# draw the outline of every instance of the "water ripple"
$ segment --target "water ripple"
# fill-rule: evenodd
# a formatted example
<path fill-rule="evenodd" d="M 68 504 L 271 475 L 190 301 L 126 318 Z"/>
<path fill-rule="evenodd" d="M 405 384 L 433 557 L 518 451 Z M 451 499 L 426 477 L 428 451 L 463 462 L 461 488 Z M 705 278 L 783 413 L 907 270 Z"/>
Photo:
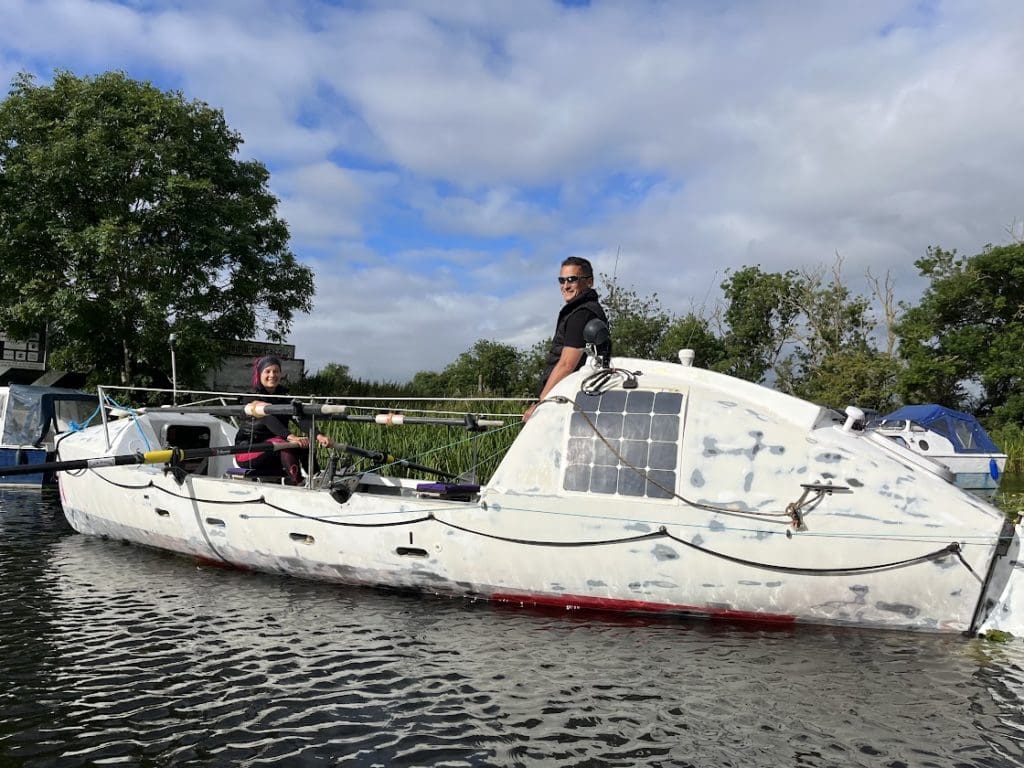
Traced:
<path fill-rule="evenodd" d="M 536 765 L 623 766 L 1018 766 L 1024 764 L 1024 644 L 998 646 L 964 638 L 808 628 L 781 629 L 708 623 L 674 623 L 519 610 L 350 589 L 212 567 L 165 554 L 75 535 L 63 523 L 52 498 L 0 495 L 0 633 L 7 659 L 0 677 L 0 766 L 169 765 L 532 766 Z"/>

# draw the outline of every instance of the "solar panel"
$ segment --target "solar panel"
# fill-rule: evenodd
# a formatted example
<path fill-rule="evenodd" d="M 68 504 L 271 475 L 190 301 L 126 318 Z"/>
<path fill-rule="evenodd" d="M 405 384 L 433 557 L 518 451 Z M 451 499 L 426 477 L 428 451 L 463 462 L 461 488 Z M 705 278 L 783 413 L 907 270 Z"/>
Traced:
<path fill-rule="evenodd" d="M 578 394 L 575 402 L 578 407 L 570 419 L 563 489 L 573 491 L 650 498 L 671 498 L 675 488 L 683 397 L 681 393 L 634 390 L 628 391 L 617 390 L 598 395 Z"/>

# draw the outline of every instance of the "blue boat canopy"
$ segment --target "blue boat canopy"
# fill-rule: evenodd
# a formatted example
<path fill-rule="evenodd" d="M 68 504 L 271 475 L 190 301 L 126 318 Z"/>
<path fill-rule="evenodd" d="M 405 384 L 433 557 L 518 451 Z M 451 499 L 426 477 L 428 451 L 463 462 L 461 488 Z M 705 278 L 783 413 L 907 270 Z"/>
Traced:
<path fill-rule="evenodd" d="M 0 406 L 5 410 L 0 421 L 3 426 L 0 444 L 19 446 L 24 445 L 41 446 L 48 434 L 68 431 L 72 420 L 82 425 L 95 409 L 98 401 L 96 396 L 75 389 L 29 385 L 12 385 L 8 389 L 7 398 L 0 398 Z"/>
<path fill-rule="evenodd" d="M 949 439 L 957 453 L 1002 453 L 981 425 L 973 415 L 951 409 L 935 404 L 905 406 L 882 418 L 882 423 L 905 420 L 914 422 Z"/>

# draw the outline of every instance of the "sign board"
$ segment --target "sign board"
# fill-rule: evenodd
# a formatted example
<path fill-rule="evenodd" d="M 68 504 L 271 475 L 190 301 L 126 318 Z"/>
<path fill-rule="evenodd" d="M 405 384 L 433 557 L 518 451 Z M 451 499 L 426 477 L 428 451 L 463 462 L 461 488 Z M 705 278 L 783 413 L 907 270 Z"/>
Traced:
<path fill-rule="evenodd" d="M 43 371 L 46 367 L 45 339 L 44 334 L 37 334 L 26 340 L 10 339 L 5 332 L 0 331 L 0 365 L 11 368 Z"/>
<path fill-rule="evenodd" d="M 294 359 L 295 355 L 295 345 L 245 340 L 233 340 L 225 343 L 224 348 L 226 354 L 236 357 L 250 357 L 254 362 L 256 358 L 267 355 L 275 355 L 282 358 Z"/>

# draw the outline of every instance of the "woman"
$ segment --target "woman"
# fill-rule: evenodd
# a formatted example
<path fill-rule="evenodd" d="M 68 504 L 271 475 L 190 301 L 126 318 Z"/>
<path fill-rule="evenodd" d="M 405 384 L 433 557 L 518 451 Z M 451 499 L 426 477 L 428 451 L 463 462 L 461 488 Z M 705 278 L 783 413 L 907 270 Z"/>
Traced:
<path fill-rule="evenodd" d="M 307 469 L 306 462 L 310 442 L 308 437 L 290 433 L 287 417 L 269 415 L 264 417 L 243 419 L 236 436 L 235 445 L 255 444 L 264 442 L 291 443 L 288 448 L 275 451 L 236 454 L 236 462 L 239 467 L 248 468 L 270 474 L 274 474 L 283 469 L 286 485 L 302 485 L 302 470 Z M 260 399 L 260 395 L 288 395 L 288 389 L 281 384 L 282 370 L 281 360 L 272 354 L 258 359 L 253 368 L 253 396 L 243 398 L 243 403 L 273 404 Z M 330 438 L 322 434 L 316 434 L 316 440 L 323 447 L 330 447 L 333 443 Z M 310 419 L 302 419 L 298 426 L 308 433 L 310 425 Z M 272 402 L 280 403 L 276 396 Z"/>

